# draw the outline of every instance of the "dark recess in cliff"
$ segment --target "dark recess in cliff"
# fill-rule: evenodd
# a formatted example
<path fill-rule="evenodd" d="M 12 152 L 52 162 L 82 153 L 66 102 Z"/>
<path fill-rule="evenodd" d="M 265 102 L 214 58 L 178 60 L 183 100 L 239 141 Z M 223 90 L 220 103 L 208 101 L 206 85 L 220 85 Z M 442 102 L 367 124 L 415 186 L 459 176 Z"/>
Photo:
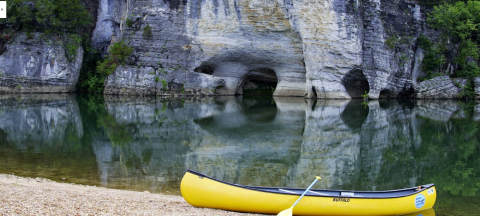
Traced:
<path fill-rule="evenodd" d="M 187 3 L 187 0 L 164 0 L 164 3 L 168 3 L 170 9 L 174 10 L 178 10 L 180 5 L 184 5 L 184 7 Z"/>
<path fill-rule="evenodd" d="M 83 0 L 83 1 L 85 5 L 86 10 L 90 13 L 93 19 L 91 30 L 92 32 L 95 26 L 97 16 L 97 12 L 99 7 L 99 0 Z"/>
<path fill-rule="evenodd" d="M 356 69 L 352 70 L 343 77 L 342 82 L 342 83 L 345 87 L 349 95 L 353 98 L 361 98 L 363 94 L 368 93 L 370 88 L 367 80 L 363 73 L 363 71 L 359 69 Z"/>

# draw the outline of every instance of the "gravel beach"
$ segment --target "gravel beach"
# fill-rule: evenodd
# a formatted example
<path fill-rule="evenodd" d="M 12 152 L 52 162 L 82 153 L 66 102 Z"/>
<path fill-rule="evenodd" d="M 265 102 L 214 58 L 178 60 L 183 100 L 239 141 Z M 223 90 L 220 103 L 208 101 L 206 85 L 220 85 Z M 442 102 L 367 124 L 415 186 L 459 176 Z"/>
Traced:
<path fill-rule="evenodd" d="M 139 192 L 110 189 L 98 187 L 55 182 L 47 179 L 39 178 L 27 178 L 4 174 L 0 174 L 0 215 L 206 215 L 227 215 L 231 216 L 262 215 L 226 211 L 220 210 L 194 207 L 190 205 L 180 196 L 176 196 L 160 194 L 154 194 L 147 192 Z"/>

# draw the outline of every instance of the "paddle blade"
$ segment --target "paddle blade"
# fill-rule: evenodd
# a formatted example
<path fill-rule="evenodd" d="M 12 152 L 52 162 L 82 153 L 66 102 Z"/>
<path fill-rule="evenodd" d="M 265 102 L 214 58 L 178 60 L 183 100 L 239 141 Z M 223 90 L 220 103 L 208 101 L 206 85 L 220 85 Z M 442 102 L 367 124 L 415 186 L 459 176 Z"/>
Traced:
<path fill-rule="evenodd" d="M 293 206 L 289 208 L 285 210 L 284 210 L 277 215 L 278 216 L 292 216 L 293 210 Z"/>

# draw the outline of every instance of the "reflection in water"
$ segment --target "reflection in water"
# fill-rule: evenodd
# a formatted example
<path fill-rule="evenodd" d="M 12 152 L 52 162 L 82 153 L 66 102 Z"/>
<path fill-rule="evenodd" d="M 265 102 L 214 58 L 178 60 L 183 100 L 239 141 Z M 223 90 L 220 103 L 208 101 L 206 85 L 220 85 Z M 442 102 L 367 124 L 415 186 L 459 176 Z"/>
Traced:
<path fill-rule="evenodd" d="M 433 182 L 437 184 L 438 194 L 436 209 L 438 215 L 473 215 L 480 210 L 480 206 L 475 200 L 479 198 L 480 157 L 479 104 L 461 103 L 454 101 L 371 101 L 365 106 L 362 101 L 322 100 L 306 100 L 302 98 L 279 98 L 258 100 L 235 97 L 167 99 L 110 97 L 106 98 L 88 98 L 72 95 L 58 95 L 28 96 L 17 97 L 5 96 L 0 97 L 0 172 L 34 177 L 40 176 L 57 180 L 132 190 L 179 194 L 179 183 L 186 169 L 192 169 L 225 181 L 239 184 L 268 186 L 307 187 L 314 176 L 319 174 L 324 179 L 314 187 L 319 188 L 364 190 L 387 190 L 409 187 Z"/>
<path fill-rule="evenodd" d="M 342 120 L 350 129 L 350 130 L 355 131 L 360 130 L 368 115 L 369 111 L 369 107 L 365 106 L 364 108 L 360 108 L 362 105 L 363 100 L 355 99 L 350 101 L 344 109 L 340 116 Z M 314 110 L 313 108 L 312 111 Z"/>
<path fill-rule="evenodd" d="M 436 216 L 435 211 L 435 210 L 431 208 L 432 209 L 428 209 L 421 211 L 412 213 L 404 215 L 402 216 Z"/>
<path fill-rule="evenodd" d="M 280 99 L 264 101 L 241 100 L 232 98 L 224 103 L 225 107 L 222 112 L 212 111 L 210 115 L 194 120 L 201 129 L 196 137 L 192 138 L 191 149 L 186 158 L 186 167 L 226 181 L 242 184 L 280 186 L 288 184 L 288 180 L 284 179 L 293 168 L 299 157 L 299 153 L 304 126 L 304 108 L 291 106 L 292 99 Z"/>
<path fill-rule="evenodd" d="M 91 147 L 83 144 L 82 139 L 85 135 L 78 105 L 73 95 L 63 94 L 59 95 L 28 95 L 18 96 L 4 95 L 0 96 L 0 173 L 14 173 L 18 175 L 50 178 L 58 180 L 64 179 L 84 184 L 96 181 L 98 177 L 95 172 L 96 166 L 95 158 L 92 154 Z"/>

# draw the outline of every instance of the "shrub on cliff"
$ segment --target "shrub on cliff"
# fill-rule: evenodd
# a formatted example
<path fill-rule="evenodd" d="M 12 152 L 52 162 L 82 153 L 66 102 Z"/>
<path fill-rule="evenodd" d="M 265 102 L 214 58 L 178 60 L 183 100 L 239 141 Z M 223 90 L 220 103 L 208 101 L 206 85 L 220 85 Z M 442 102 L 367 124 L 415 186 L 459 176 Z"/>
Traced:
<path fill-rule="evenodd" d="M 79 92 L 87 92 L 90 94 L 102 94 L 104 89 L 104 82 L 107 75 L 97 73 L 97 67 L 96 63 L 101 59 L 101 54 L 96 50 L 92 46 L 91 40 L 85 40 L 82 42 L 86 52 L 83 53 L 83 59 L 79 79 L 76 86 Z"/>
<path fill-rule="evenodd" d="M 425 55 L 422 62 L 422 70 L 428 75 L 424 78 L 426 79 L 430 79 L 436 76 L 441 74 L 438 73 L 438 69 L 442 67 L 445 63 L 446 59 L 443 53 L 446 49 L 446 47 L 440 44 L 435 44 L 426 37 L 422 35 L 419 38 L 419 46 L 424 50 L 425 54 Z"/>
<path fill-rule="evenodd" d="M 91 48 L 91 41 L 86 41 L 84 46 L 86 47 L 86 51 L 88 51 L 84 53 L 84 58 L 82 66 L 82 70 L 80 74 L 79 81 L 77 84 L 78 90 L 81 92 L 87 92 L 90 94 L 102 94 L 104 90 L 104 82 L 107 76 L 115 71 L 118 65 L 124 64 L 126 60 L 132 52 L 133 48 L 129 47 L 124 41 L 122 41 L 115 43 L 110 47 L 109 54 L 103 61 L 100 61 L 100 54 L 95 50 Z"/>
<path fill-rule="evenodd" d="M 113 44 L 110 49 L 108 57 L 102 62 L 98 62 L 97 71 L 99 73 L 108 75 L 114 72 L 117 67 L 121 64 L 124 64 L 126 60 L 131 54 L 133 50 L 133 48 L 128 46 L 123 40 Z"/>
<path fill-rule="evenodd" d="M 81 39 L 89 35 L 89 30 L 92 25 L 92 20 L 91 16 L 85 8 L 82 1 L 76 0 L 13 0 L 8 2 L 7 7 L 8 19 L 0 19 L 0 24 L 4 27 L 2 31 L 17 32 L 23 30 L 29 32 L 35 31 L 39 32 L 43 32 L 49 35 L 55 35 L 61 38 L 66 48 L 66 54 L 69 59 L 75 58 L 76 51 L 81 45 Z M 14 36 L 9 34 L 9 37 Z"/>
<path fill-rule="evenodd" d="M 152 30 L 150 25 L 149 27 L 148 23 L 143 29 L 142 37 L 143 36 L 145 38 L 149 38 L 153 36 Z"/>
<path fill-rule="evenodd" d="M 466 2 L 460 1 L 455 3 L 439 5 L 434 7 L 432 12 L 428 16 L 427 22 L 434 28 L 442 31 L 444 40 L 442 43 L 445 44 L 451 43 L 455 44 L 453 52 L 455 58 L 453 62 L 457 64 L 455 76 L 466 78 L 474 77 L 480 75 L 480 68 L 478 67 L 480 42 L 478 39 L 480 32 L 479 25 L 480 27 L 480 1 L 468 1 Z"/>
<path fill-rule="evenodd" d="M 13 0 L 8 2 L 7 8 L 8 18 L 5 20 L 1 20 L 2 23 L 15 30 L 27 29 L 41 31 L 58 34 L 68 33 L 69 34 L 77 34 L 81 35 L 88 33 L 88 29 L 92 24 L 91 16 L 79 0 Z"/>
<path fill-rule="evenodd" d="M 133 20 L 129 18 L 127 18 L 126 21 L 126 26 L 130 28 L 133 26 Z"/>
<path fill-rule="evenodd" d="M 426 49 L 424 47 L 445 47 L 449 46 L 453 49 L 447 51 L 453 58 L 453 63 L 455 63 L 454 72 L 453 76 L 460 77 L 468 79 L 468 84 L 459 96 L 463 98 L 473 98 L 475 94 L 473 87 L 473 78 L 480 75 L 480 69 L 479 65 L 480 57 L 480 42 L 479 38 L 480 34 L 480 1 L 457 1 L 453 3 L 447 3 L 433 7 L 432 12 L 428 14 L 427 21 L 432 28 L 441 30 L 443 34 L 440 38 L 440 42 L 436 44 L 432 43 L 427 46 L 423 43 L 424 49 L 427 51 L 421 67 L 429 74 L 431 70 L 441 70 L 446 61 L 440 61 L 445 58 L 445 54 L 444 50 L 432 49 Z M 420 46 L 422 46 L 422 38 L 420 38 Z"/>

